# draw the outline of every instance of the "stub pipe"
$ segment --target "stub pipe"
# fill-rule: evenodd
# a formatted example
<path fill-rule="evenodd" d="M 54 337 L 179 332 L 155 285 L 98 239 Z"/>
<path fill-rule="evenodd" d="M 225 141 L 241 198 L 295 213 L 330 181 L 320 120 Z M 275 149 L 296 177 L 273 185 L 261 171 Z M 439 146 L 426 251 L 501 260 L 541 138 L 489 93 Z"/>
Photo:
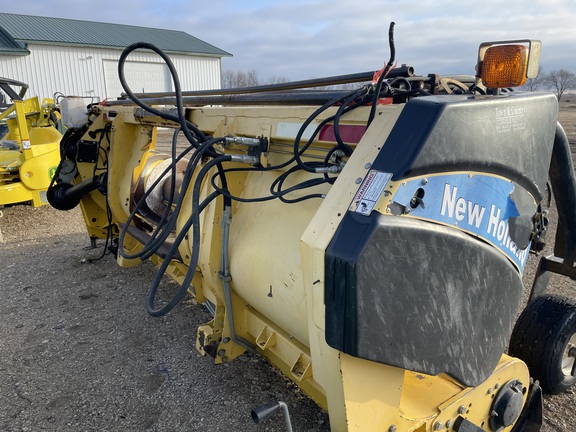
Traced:
<path fill-rule="evenodd" d="M 292 428 L 289 411 L 287 404 L 282 401 L 267 404 L 254 408 L 251 412 L 251 416 L 254 423 L 258 424 L 278 411 L 282 410 L 284 416 L 285 422 L 285 427 L 287 432 L 292 432 Z"/>

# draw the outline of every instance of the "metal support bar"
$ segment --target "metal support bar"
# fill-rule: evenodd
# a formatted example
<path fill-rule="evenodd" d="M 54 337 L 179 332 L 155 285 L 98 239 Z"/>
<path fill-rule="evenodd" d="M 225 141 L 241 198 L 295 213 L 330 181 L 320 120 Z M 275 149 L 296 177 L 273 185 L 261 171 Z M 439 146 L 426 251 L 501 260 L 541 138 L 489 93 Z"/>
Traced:
<path fill-rule="evenodd" d="M 186 106 L 227 105 L 322 105 L 328 101 L 346 96 L 351 91 L 335 91 L 311 90 L 294 92 L 290 91 L 282 92 L 274 92 L 263 94 L 230 94 L 206 96 L 183 96 L 182 102 Z M 151 97 L 147 93 L 140 101 L 148 105 L 176 105 L 176 96 Z M 133 105 L 132 100 L 126 99 L 126 100 L 107 101 L 107 106 Z"/>
<path fill-rule="evenodd" d="M 328 86 L 372 81 L 375 71 L 364 72 L 335 76 L 282 83 L 247 87 L 243 87 L 224 89 L 189 91 L 182 92 L 182 96 L 198 96 L 257 93 L 292 90 L 307 88 Z M 414 68 L 411 66 L 403 65 L 389 71 L 387 78 L 402 77 L 410 77 L 414 75 Z M 135 96 L 139 98 L 157 98 L 161 97 L 174 96 L 174 92 L 158 92 L 154 93 L 136 93 Z"/>
<path fill-rule="evenodd" d="M 550 274 L 554 273 L 569 277 L 576 281 L 576 270 L 574 266 L 576 255 L 576 179 L 569 142 L 565 132 L 561 125 L 557 123 L 549 175 L 558 211 L 558 224 L 555 239 L 554 255 L 541 258 L 534 280 L 529 301 L 544 293 L 546 290 Z"/>
<path fill-rule="evenodd" d="M 231 289 L 229 282 L 231 279 L 229 272 L 228 253 L 229 231 L 232 215 L 232 210 L 230 206 L 226 206 L 224 209 L 222 219 L 222 235 L 221 258 L 221 269 L 219 276 L 222 281 L 223 291 L 225 302 L 227 318 L 230 329 L 230 336 L 233 341 L 247 350 L 252 353 L 256 352 L 254 346 L 242 338 L 237 336 L 235 330 Z"/>

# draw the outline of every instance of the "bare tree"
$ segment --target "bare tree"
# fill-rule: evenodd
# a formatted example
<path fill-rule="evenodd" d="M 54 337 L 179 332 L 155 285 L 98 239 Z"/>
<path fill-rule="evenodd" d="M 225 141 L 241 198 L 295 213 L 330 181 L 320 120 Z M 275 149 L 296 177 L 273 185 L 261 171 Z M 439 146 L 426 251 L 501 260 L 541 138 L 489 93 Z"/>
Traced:
<path fill-rule="evenodd" d="M 257 71 L 255 69 L 251 69 L 246 72 L 242 71 L 233 71 L 227 70 L 222 73 L 222 88 L 236 88 L 257 86 L 263 84 L 275 84 L 289 82 L 286 77 L 274 75 L 269 78 L 268 80 L 263 82 L 259 79 Z"/>
<path fill-rule="evenodd" d="M 222 88 L 230 88 L 247 87 L 256 86 L 260 84 L 257 71 L 255 69 L 251 69 L 247 72 L 241 71 L 224 71 L 222 75 Z"/>
<path fill-rule="evenodd" d="M 536 77 L 527 79 L 526 82 L 522 88 L 522 90 L 533 92 L 537 90 L 543 83 L 546 77 L 543 66 L 540 65 L 538 69 L 538 73 Z"/>
<path fill-rule="evenodd" d="M 232 71 L 228 70 L 223 72 L 222 77 L 222 88 L 236 88 L 241 87 L 254 86 L 259 84 L 257 73 L 254 69 L 247 72 L 241 71 Z"/>
<path fill-rule="evenodd" d="M 558 101 L 560 101 L 562 96 L 567 90 L 576 88 L 576 75 L 573 73 L 563 69 L 558 70 L 554 70 L 544 76 L 543 82 L 549 86 L 556 91 Z"/>
<path fill-rule="evenodd" d="M 288 82 L 288 79 L 285 77 L 284 76 L 272 75 L 266 80 L 265 84 L 279 84 Z"/>
<path fill-rule="evenodd" d="M 244 81 L 240 81 L 239 86 L 240 87 L 247 87 L 256 86 L 260 84 L 260 80 L 259 80 L 257 71 L 254 69 L 249 69 L 244 75 Z"/>
<path fill-rule="evenodd" d="M 235 87 L 236 79 L 236 72 L 230 70 L 226 70 L 222 72 L 222 88 L 230 88 Z"/>

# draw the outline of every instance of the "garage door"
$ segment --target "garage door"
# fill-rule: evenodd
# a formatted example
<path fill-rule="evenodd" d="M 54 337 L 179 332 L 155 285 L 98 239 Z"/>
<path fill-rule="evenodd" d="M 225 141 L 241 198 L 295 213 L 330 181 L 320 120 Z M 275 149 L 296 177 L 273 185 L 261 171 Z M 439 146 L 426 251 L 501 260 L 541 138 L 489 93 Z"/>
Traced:
<path fill-rule="evenodd" d="M 126 61 L 124 69 L 126 80 L 132 91 L 136 93 L 157 92 L 166 92 L 172 90 L 172 84 L 168 68 L 165 64 L 160 63 L 142 62 L 134 62 Z M 104 60 L 104 67 L 107 97 L 113 99 L 119 97 L 124 91 L 120 83 L 118 76 L 118 62 L 111 60 Z"/>

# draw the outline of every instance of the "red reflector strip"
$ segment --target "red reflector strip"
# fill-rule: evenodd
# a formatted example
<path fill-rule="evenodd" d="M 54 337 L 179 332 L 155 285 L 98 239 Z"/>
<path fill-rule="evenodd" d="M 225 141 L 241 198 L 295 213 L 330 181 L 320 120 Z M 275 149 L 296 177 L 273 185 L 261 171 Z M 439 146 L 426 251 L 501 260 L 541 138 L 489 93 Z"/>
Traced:
<path fill-rule="evenodd" d="M 366 130 L 366 126 L 360 125 L 341 125 L 339 128 L 340 135 L 342 139 L 345 143 L 357 144 L 360 140 L 364 134 Z M 320 141 L 336 142 L 333 125 L 325 125 L 321 130 L 318 136 Z"/>

